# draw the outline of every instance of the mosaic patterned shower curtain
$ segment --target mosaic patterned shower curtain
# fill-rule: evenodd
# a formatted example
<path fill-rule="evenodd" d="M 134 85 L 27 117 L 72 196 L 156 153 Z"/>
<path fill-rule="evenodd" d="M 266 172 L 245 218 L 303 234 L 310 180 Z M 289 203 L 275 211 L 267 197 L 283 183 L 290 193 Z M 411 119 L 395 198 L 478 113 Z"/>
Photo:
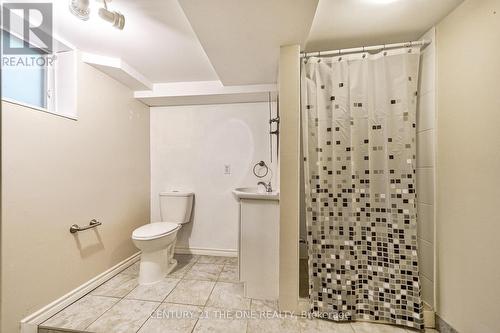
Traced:
<path fill-rule="evenodd" d="M 415 172 L 416 163 L 416 108 L 420 50 L 416 48 L 405 48 L 372 55 L 366 53 L 328 58 L 303 58 L 301 71 L 302 111 L 305 187 L 311 311 L 316 316 L 334 320 L 364 320 L 385 322 L 423 329 L 423 312 L 420 291 L 417 251 Z"/>

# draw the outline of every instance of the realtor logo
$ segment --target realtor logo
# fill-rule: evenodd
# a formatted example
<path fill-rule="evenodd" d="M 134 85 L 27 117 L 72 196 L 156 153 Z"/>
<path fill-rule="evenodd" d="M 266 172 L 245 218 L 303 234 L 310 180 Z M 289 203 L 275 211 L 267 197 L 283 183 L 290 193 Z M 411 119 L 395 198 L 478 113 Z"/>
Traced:
<path fill-rule="evenodd" d="M 53 18 L 52 3 L 4 3 L 2 6 L 2 13 L 3 25 L 5 32 L 3 42 L 3 53 L 13 55 L 23 55 L 37 53 L 46 54 L 52 52 L 53 40 L 52 36 L 53 22 Z M 21 43 L 12 41 L 14 39 L 21 40 Z"/>

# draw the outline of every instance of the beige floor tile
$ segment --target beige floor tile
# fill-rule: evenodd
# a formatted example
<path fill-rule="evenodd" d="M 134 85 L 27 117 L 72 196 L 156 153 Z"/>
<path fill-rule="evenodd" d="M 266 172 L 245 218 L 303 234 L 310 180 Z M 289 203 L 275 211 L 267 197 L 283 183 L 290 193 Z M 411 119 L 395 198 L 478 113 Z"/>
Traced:
<path fill-rule="evenodd" d="M 64 309 L 43 323 L 41 326 L 46 327 L 61 328 L 77 330 L 83 330 L 120 300 L 119 298 L 87 295 Z"/>
<path fill-rule="evenodd" d="M 128 299 L 132 299 L 152 301 L 162 302 L 175 287 L 181 279 L 164 278 L 164 279 L 157 283 L 150 285 L 139 285 L 128 294 L 125 298 Z"/>
<path fill-rule="evenodd" d="M 300 331 L 304 333 L 354 333 L 353 329 L 349 323 L 340 323 L 332 321 L 316 319 L 299 318 L 298 322 L 299 322 Z"/>
<path fill-rule="evenodd" d="M 226 259 L 225 264 L 226 265 L 237 266 L 239 265 L 239 261 L 238 257 L 230 257 Z"/>
<path fill-rule="evenodd" d="M 194 263 L 185 261 L 187 262 L 178 262 L 177 266 L 175 268 L 171 273 L 167 275 L 167 277 L 172 278 L 183 278 L 188 271 L 193 267 Z"/>
<path fill-rule="evenodd" d="M 198 321 L 193 332 L 200 333 L 245 333 L 247 328 L 247 321 L 243 315 L 240 312 L 215 308 L 206 307 L 203 312 L 202 316 Z"/>
<path fill-rule="evenodd" d="M 230 257 L 216 256 L 200 256 L 197 262 L 199 263 L 212 264 L 219 264 L 221 265 L 225 263 Z"/>
<path fill-rule="evenodd" d="M 175 254 L 174 257 L 178 262 L 189 263 L 194 263 L 198 261 L 199 257 L 198 255 L 186 254 Z"/>
<path fill-rule="evenodd" d="M 218 279 L 219 275 L 223 268 L 223 265 L 212 264 L 196 263 L 191 268 L 184 276 L 184 279 L 190 279 L 205 280 L 214 281 Z"/>
<path fill-rule="evenodd" d="M 163 303 L 152 315 L 141 328 L 138 333 L 191 333 L 201 313 L 202 308 L 197 306 L 167 303 Z"/>
<path fill-rule="evenodd" d="M 208 301 L 207 306 L 221 308 L 225 309 L 248 310 L 250 309 L 250 304 L 251 300 L 244 297 L 244 287 L 243 283 L 235 283 L 217 282 Z"/>
<path fill-rule="evenodd" d="M 401 327 L 398 326 L 381 324 L 365 322 L 352 322 L 351 325 L 356 333 L 407 333 L 405 329 Z"/>
<path fill-rule="evenodd" d="M 125 274 L 120 273 L 103 284 L 91 292 L 92 295 L 104 296 L 119 297 L 123 297 L 136 287 L 138 283 L 137 281 L 137 277 L 133 275 Z"/>
<path fill-rule="evenodd" d="M 238 266 L 226 265 L 223 267 L 222 271 L 219 276 L 218 281 L 227 282 L 239 282 Z"/>
<path fill-rule="evenodd" d="M 251 308 L 249 308 L 253 311 L 262 312 L 273 312 L 278 311 L 278 304 L 277 300 L 264 300 L 252 299 L 251 302 Z"/>
<path fill-rule="evenodd" d="M 199 305 L 203 306 L 207 301 L 216 283 L 212 281 L 188 280 L 181 280 L 177 285 L 173 291 L 169 294 L 165 301 L 169 303 L 176 303 L 194 305 Z"/>
<path fill-rule="evenodd" d="M 276 317 L 274 314 L 267 317 L 263 317 L 253 318 L 248 320 L 247 333 L 300 333 L 300 327 L 297 318 L 288 316 L 286 317 Z"/>
<path fill-rule="evenodd" d="M 98 333 L 136 333 L 142 325 L 148 320 L 153 312 L 161 304 L 156 302 L 132 300 L 123 299 L 115 305 L 97 320 L 87 328 L 87 331 Z"/>

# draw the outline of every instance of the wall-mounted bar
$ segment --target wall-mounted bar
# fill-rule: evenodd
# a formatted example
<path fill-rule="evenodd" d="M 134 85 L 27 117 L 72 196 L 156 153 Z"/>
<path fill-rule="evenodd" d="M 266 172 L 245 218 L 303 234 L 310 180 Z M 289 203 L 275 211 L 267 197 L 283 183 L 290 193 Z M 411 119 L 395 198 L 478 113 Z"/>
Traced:
<path fill-rule="evenodd" d="M 75 233 L 81 231 L 87 230 L 102 225 L 102 223 L 95 219 L 92 219 L 89 224 L 89 225 L 84 227 L 80 227 L 76 224 L 74 224 L 69 228 L 70 233 Z"/>

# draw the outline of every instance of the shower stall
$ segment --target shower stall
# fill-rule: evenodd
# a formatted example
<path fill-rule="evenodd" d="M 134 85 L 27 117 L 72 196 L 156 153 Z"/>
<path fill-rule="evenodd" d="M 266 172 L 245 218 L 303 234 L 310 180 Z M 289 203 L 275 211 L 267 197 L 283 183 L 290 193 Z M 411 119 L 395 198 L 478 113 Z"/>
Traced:
<path fill-rule="evenodd" d="M 395 324 L 419 329 L 423 329 L 423 313 L 417 240 L 416 132 L 420 50 L 427 42 L 408 43 L 304 55 L 301 60 L 301 122 L 300 215 L 299 296 L 307 301 L 313 316 L 336 321 L 362 320 Z"/>

